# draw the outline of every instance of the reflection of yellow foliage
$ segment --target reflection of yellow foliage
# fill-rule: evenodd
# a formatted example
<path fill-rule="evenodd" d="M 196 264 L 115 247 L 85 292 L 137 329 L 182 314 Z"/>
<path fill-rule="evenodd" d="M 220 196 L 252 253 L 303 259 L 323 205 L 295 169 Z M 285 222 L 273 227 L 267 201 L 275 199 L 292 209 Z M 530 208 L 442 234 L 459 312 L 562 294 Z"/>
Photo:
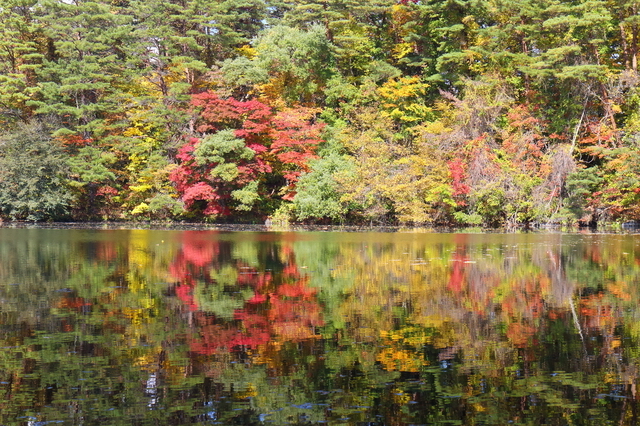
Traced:
<path fill-rule="evenodd" d="M 256 386 L 251 383 L 247 383 L 247 387 L 245 390 L 241 391 L 235 392 L 233 396 L 238 399 L 244 399 L 254 397 L 256 397 L 258 394 Z"/>
<path fill-rule="evenodd" d="M 376 355 L 376 359 L 382 366 L 385 371 L 391 371 L 418 372 L 421 366 L 430 364 L 427 360 L 421 359 L 421 354 L 406 350 L 401 350 L 393 348 L 386 348 Z"/>
<path fill-rule="evenodd" d="M 149 243 L 147 239 L 149 235 L 148 231 L 144 230 L 132 230 L 130 233 L 130 238 L 128 247 L 129 249 L 129 261 L 134 270 L 148 270 L 151 263 L 150 252 L 148 247 Z M 132 281 L 138 281 L 135 283 L 130 283 L 135 285 L 137 284 L 141 286 L 140 288 L 144 288 L 143 280 L 137 280 L 130 274 L 129 279 Z"/>
<path fill-rule="evenodd" d="M 604 383 L 619 383 L 620 378 L 618 374 L 612 373 L 609 372 L 604 375 L 603 380 Z"/>
<path fill-rule="evenodd" d="M 613 283 L 609 285 L 609 291 L 613 294 L 620 299 L 624 301 L 631 301 L 631 295 L 628 287 L 625 282 L 616 282 L 618 283 Z"/>
<path fill-rule="evenodd" d="M 142 290 L 146 287 L 146 285 L 145 281 L 138 276 L 138 275 L 131 271 L 129 271 L 126 275 L 127 280 L 128 284 L 128 288 L 132 291 L 136 292 L 140 292 Z"/>
<path fill-rule="evenodd" d="M 391 390 L 392 394 L 392 399 L 395 404 L 402 405 L 406 404 L 411 400 L 411 396 L 408 394 L 399 389 L 395 388 Z"/>
<path fill-rule="evenodd" d="M 402 341 L 402 343 L 410 345 L 418 348 L 426 344 L 431 343 L 432 337 L 426 334 L 424 329 L 417 327 L 406 327 L 400 330 L 389 331 L 381 330 L 380 333 L 381 338 L 390 340 L 395 342 Z"/>
<path fill-rule="evenodd" d="M 129 319 L 133 325 L 140 325 L 144 323 L 150 323 L 154 315 L 152 315 L 155 311 L 155 309 L 152 309 L 154 304 L 154 300 L 149 298 L 144 298 L 139 301 L 145 305 L 150 305 L 149 307 L 139 308 L 132 308 L 124 307 L 122 310 L 123 314 Z"/>
<path fill-rule="evenodd" d="M 160 351 L 159 349 L 151 352 L 146 353 L 134 359 L 133 364 L 139 367 L 146 367 L 152 365 L 157 364 L 157 359 Z"/>
<path fill-rule="evenodd" d="M 127 356 L 131 358 L 131 363 L 135 366 L 150 373 L 162 370 L 164 375 L 169 382 L 176 379 L 181 380 L 186 374 L 186 366 L 173 364 L 169 359 L 162 356 L 163 349 L 160 345 L 153 347 L 145 346 L 143 354 L 140 354 L 141 348 L 132 344 Z"/>
<path fill-rule="evenodd" d="M 278 362 L 275 358 L 274 354 L 278 353 L 282 347 L 282 342 L 271 340 L 268 344 L 264 345 L 258 345 L 254 350 L 250 351 L 249 355 L 251 359 L 253 364 L 258 365 L 264 365 L 271 369 L 275 369 L 279 368 Z"/>
<path fill-rule="evenodd" d="M 459 333 L 462 330 L 454 328 L 450 323 L 449 326 L 439 330 L 438 336 L 434 337 L 433 346 L 440 349 L 445 348 L 456 346 L 463 340 L 467 343 L 471 342 L 473 338 L 469 334 L 469 330 L 464 330 L 464 334 Z"/>
<path fill-rule="evenodd" d="M 446 322 L 447 322 L 447 318 L 437 314 L 433 314 L 431 315 L 426 315 L 416 318 L 417 322 L 422 325 L 426 327 L 432 327 L 438 329 L 442 329 Z"/>
<path fill-rule="evenodd" d="M 479 412 L 484 412 L 487 410 L 485 406 L 480 403 L 476 403 L 472 404 L 474 411 Z"/>
<path fill-rule="evenodd" d="M 307 339 L 320 337 L 319 335 L 312 333 L 312 329 L 304 324 L 293 322 L 286 322 L 284 323 L 279 323 L 273 326 L 273 330 L 282 341 L 299 341 Z"/>
<path fill-rule="evenodd" d="M 376 355 L 376 360 L 381 363 L 384 369 L 388 371 L 398 371 L 417 372 L 421 366 L 429 365 L 428 360 L 425 360 L 421 351 L 423 347 L 431 342 L 431 336 L 427 334 L 425 330 L 419 327 L 406 327 L 399 330 L 388 331 L 382 330 L 380 332 L 381 339 L 385 340 L 386 348 Z"/>

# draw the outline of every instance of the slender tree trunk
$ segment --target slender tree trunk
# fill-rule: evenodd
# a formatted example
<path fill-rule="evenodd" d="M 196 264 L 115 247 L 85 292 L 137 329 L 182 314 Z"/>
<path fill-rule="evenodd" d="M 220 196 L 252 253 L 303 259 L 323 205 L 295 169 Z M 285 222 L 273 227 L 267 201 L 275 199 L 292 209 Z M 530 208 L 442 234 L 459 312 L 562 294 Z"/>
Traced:
<path fill-rule="evenodd" d="M 606 87 L 603 83 L 600 83 L 600 86 L 602 97 L 603 106 L 605 110 L 605 115 L 610 125 L 613 135 L 613 141 L 616 147 L 618 145 L 618 131 L 614 113 L 613 111 L 612 102 L 608 94 L 608 91 Z"/>
<path fill-rule="evenodd" d="M 630 49 L 631 51 L 631 68 L 633 71 L 637 71 L 637 66 L 638 66 L 637 62 L 638 46 L 638 27 L 636 24 L 632 24 L 632 30 L 631 35 L 632 37 Z"/>
<path fill-rule="evenodd" d="M 620 22 L 619 26 L 620 32 L 620 37 L 623 55 L 624 59 L 624 63 L 625 69 L 630 69 L 632 66 L 632 61 L 631 54 L 627 40 L 627 33 L 623 22 Z"/>

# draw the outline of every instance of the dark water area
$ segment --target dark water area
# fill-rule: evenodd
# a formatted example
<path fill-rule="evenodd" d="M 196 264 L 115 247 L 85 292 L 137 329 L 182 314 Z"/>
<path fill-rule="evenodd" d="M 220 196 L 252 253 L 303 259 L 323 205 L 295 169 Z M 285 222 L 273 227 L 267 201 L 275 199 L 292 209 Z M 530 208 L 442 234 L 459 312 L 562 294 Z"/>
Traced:
<path fill-rule="evenodd" d="M 639 235 L 538 233 L 506 234 L 343 232 L 265 232 L 259 227 L 242 231 L 182 229 L 51 228 L 16 226 L 0 228 L 0 425 L 324 425 L 582 425 L 636 425 L 640 403 L 637 387 L 640 371 L 640 239 Z"/>

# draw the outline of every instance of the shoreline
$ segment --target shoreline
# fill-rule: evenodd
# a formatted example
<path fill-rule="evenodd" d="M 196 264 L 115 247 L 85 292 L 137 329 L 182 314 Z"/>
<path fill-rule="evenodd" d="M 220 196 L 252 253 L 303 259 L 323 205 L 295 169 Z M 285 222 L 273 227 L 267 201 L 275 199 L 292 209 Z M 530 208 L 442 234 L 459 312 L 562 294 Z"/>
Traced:
<path fill-rule="evenodd" d="M 236 232 L 370 232 L 393 233 L 464 233 L 471 234 L 520 233 L 575 233 L 598 234 L 602 233 L 613 234 L 618 233 L 629 234 L 640 233 L 640 227 L 610 224 L 595 228 L 583 228 L 575 226 L 571 227 L 558 225 L 543 225 L 531 227 L 501 228 L 427 226 L 351 225 L 311 225 L 297 224 L 277 225 L 229 223 L 225 224 L 192 223 L 172 222 L 119 222 L 115 221 L 95 222 L 35 222 L 5 221 L 0 223 L 0 229 L 76 229 L 99 230 L 182 230 Z"/>

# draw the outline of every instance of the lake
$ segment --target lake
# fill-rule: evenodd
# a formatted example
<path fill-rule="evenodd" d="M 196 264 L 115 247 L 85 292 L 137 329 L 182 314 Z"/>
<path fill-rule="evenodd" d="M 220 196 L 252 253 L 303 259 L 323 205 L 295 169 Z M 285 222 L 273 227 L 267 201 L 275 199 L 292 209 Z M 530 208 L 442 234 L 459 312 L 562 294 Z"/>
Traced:
<path fill-rule="evenodd" d="M 580 233 L 479 234 L 342 232 L 240 232 L 205 230 L 156 230 L 0 228 L 0 425 L 307 425 L 635 425 L 640 407 L 640 239 L 637 235 Z"/>

